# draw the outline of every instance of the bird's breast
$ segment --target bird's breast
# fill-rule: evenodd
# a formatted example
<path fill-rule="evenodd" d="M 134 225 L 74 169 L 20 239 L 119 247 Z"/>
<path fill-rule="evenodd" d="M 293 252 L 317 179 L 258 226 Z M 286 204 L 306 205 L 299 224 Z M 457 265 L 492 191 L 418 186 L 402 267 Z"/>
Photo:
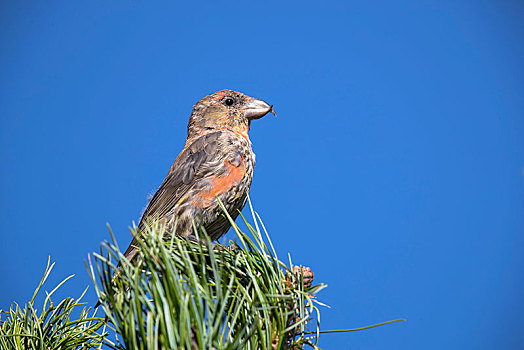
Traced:
<path fill-rule="evenodd" d="M 254 155 L 250 147 L 247 143 L 244 147 L 233 147 L 225 158 L 219 163 L 218 168 L 212 173 L 217 174 L 207 178 L 206 181 L 208 185 L 193 198 L 192 203 L 195 207 L 206 208 L 210 207 L 215 202 L 217 197 L 227 206 L 227 204 L 247 195 L 251 184 L 254 165 Z"/>

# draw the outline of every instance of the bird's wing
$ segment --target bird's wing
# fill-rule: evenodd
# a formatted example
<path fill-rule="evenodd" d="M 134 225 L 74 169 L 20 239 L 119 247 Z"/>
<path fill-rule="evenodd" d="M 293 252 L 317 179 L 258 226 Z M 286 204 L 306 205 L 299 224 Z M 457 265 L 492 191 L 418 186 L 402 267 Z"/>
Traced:
<path fill-rule="evenodd" d="M 138 228 L 139 233 L 143 229 L 148 219 L 160 218 L 167 214 L 198 180 L 209 177 L 214 170 L 213 175 L 217 175 L 216 170 L 220 168 L 219 164 L 224 159 L 225 155 L 219 144 L 221 132 L 214 132 L 200 137 L 182 151 L 177 158 L 163 182 L 149 203 L 141 218 Z M 135 237 L 124 254 L 131 261 L 136 254 L 136 247 L 137 243 Z"/>

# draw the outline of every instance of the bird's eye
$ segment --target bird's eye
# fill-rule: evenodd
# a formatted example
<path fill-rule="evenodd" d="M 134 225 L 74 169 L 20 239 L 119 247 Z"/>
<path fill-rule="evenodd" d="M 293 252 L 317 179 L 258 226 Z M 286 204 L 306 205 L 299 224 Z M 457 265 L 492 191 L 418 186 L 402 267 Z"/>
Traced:
<path fill-rule="evenodd" d="M 233 98 L 228 97 L 228 98 L 225 99 L 225 103 L 227 106 L 231 106 L 235 103 L 234 102 Z"/>

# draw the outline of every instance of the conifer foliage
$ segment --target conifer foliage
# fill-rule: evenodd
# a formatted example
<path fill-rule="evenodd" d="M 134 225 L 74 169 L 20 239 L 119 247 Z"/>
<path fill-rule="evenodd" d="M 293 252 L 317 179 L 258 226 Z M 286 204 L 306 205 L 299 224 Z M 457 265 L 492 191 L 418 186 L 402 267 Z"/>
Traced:
<path fill-rule="evenodd" d="M 95 254 L 94 263 L 90 264 L 90 272 L 110 324 L 114 325 L 122 346 L 129 349 L 299 349 L 307 347 L 317 348 L 318 325 L 311 322 L 318 311 L 315 301 L 316 294 L 326 286 L 322 284 L 311 286 L 311 280 L 303 276 L 309 270 L 296 268 L 279 260 L 268 236 L 256 214 L 255 227 L 246 222 L 253 240 L 230 219 L 237 236 L 237 243 L 230 242 L 228 246 L 214 245 L 208 241 L 202 229 L 194 228 L 197 241 L 164 234 L 164 228 L 157 225 L 148 228 L 139 243 L 139 258 L 131 263 L 124 259 L 122 252 L 115 242 L 103 244 L 100 254 Z M 121 266 L 117 268 L 116 261 L 122 261 Z"/>

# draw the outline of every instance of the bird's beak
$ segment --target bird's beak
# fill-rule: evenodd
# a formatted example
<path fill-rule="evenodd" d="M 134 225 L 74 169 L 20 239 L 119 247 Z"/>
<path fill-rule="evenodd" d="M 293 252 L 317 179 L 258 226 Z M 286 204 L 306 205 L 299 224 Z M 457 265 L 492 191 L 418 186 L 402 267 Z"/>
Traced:
<path fill-rule="evenodd" d="M 264 117 L 268 113 L 273 113 L 276 117 L 276 112 L 274 111 L 273 106 L 269 104 L 262 100 L 251 98 L 247 103 L 243 109 L 245 117 L 249 120 L 258 119 Z"/>

